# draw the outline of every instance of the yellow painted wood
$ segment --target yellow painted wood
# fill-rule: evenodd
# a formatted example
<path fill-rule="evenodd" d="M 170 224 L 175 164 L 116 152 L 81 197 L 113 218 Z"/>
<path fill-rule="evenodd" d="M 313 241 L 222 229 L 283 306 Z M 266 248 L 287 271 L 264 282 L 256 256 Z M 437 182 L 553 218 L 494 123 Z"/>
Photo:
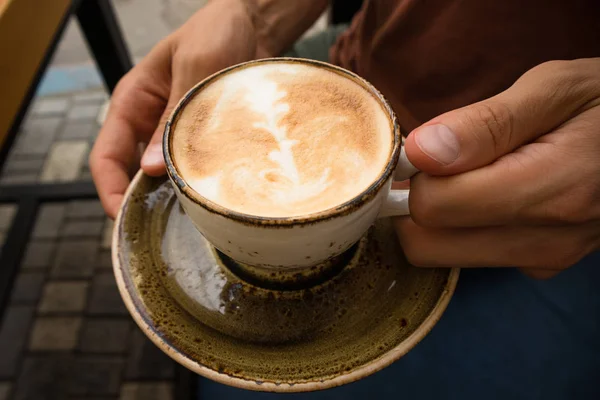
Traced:
<path fill-rule="evenodd" d="M 0 0 L 0 143 L 0 147 L 4 144 L 7 134 L 43 59 L 64 16 L 68 11 L 72 0 Z"/>

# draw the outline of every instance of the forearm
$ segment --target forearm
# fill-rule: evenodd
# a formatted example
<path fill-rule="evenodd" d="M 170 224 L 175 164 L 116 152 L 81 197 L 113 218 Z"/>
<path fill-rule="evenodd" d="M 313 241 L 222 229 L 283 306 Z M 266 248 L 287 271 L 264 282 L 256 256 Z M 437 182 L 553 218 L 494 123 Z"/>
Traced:
<path fill-rule="evenodd" d="M 325 10 L 329 2 L 328 0 L 242 0 L 247 5 L 252 17 L 260 47 L 264 49 L 268 55 L 276 56 L 291 47 L 296 40 L 305 32 L 306 32 Z"/>

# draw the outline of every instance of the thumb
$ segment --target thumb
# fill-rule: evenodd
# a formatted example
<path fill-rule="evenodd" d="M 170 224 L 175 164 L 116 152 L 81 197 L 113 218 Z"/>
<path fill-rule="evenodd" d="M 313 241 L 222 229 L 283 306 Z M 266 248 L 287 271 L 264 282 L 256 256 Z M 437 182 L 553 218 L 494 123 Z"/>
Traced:
<path fill-rule="evenodd" d="M 145 173 L 151 176 L 163 176 L 166 172 L 166 166 L 163 153 L 162 140 L 166 123 L 177 105 L 186 92 L 185 85 L 176 84 L 174 83 L 166 107 L 162 114 L 158 124 L 145 150 L 141 160 L 141 167 Z"/>
<path fill-rule="evenodd" d="M 489 99 L 440 115 L 411 132 L 406 141 L 405 146 L 407 156 L 418 169 L 430 175 L 451 175 L 475 169 L 491 163 L 500 157 L 534 140 L 557 127 L 588 102 L 590 93 L 586 93 L 585 85 L 578 84 L 582 79 L 563 65 L 569 62 L 555 61 L 540 65 L 527 72 L 507 90 Z"/>

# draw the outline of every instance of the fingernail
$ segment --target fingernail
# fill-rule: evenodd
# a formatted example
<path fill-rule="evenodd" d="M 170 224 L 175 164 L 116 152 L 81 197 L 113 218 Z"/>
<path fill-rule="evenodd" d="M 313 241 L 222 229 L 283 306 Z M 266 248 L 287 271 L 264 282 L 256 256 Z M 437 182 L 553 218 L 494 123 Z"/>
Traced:
<path fill-rule="evenodd" d="M 162 149 L 162 145 L 159 143 L 154 143 L 156 144 L 149 145 L 144 153 L 142 160 L 142 164 L 144 167 L 162 165 L 164 161 Z"/>
<path fill-rule="evenodd" d="M 423 152 L 436 161 L 443 165 L 448 165 L 457 160 L 460 154 L 460 145 L 456 136 L 447 126 L 440 124 L 430 125 L 420 128 L 416 133 L 415 141 L 418 146 Z"/>

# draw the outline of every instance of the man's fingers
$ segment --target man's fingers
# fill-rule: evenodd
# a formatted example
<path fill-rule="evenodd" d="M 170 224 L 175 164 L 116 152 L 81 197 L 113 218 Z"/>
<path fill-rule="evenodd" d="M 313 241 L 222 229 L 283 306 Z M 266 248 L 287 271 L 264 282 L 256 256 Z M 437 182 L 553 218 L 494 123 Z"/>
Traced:
<path fill-rule="evenodd" d="M 597 200 L 600 195 L 600 188 L 596 183 L 600 149 L 594 136 L 595 131 L 590 131 L 588 127 L 600 124 L 600 116 L 592 109 L 573 118 L 556 130 L 484 167 L 452 176 L 443 177 L 418 174 L 411 179 L 410 209 L 413 220 L 422 226 L 433 227 L 469 227 L 514 224 L 541 224 L 545 225 L 576 224 L 600 219 L 600 206 Z"/>
<path fill-rule="evenodd" d="M 145 173 L 151 176 L 163 176 L 166 172 L 166 168 L 162 146 L 162 139 L 166 123 L 177 103 L 172 96 L 169 100 L 148 145 L 144 152 L 141 161 L 141 167 Z"/>
<path fill-rule="evenodd" d="M 164 41 L 158 44 L 143 61 L 129 72 L 119 83 L 112 97 L 108 113 L 90 156 L 90 167 L 99 196 L 108 215 L 115 218 L 124 194 L 130 181 L 130 177 L 139 166 L 139 143 L 145 143 L 149 140 L 163 109 L 168 95 L 170 82 L 166 72 L 169 66 L 169 44 Z"/>
<path fill-rule="evenodd" d="M 394 181 L 392 184 L 392 190 L 405 190 L 410 188 L 410 179 L 405 179 L 407 180 L 398 181 Z"/>
<path fill-rule="evenodd" d="M 544 280 L 549 279 L 555 276 L 560 273 L 560 270 L 545 269 L 537 268 L 518 268 L 522 273 L 527 276 L 534 279 Z"/>
<path fill-rule="evenodd" d="M 553 167 L 563 158 L 558 155 L 553 159 L 552 149 L 542 145 L 533 144 L 534 148 L 522 149 L 527 151 L 514 153 L 488 166 L 460 174 L 446 177 L 439 177 L 422 174 L 418 174 L 411 179 L 411 191 L 409 199 L 411 214 L 414 221 L 425 227 L 475 227 L 522 223 L 524 218 L 523 210 L 527 208 L 526 202 L 535 202 L 552 187 L 553 178 L 566 173 L 566 169 L 557 169 Z"/>
<path fill-rule="evenodd" d="M 166 167 L 162 147 L 162 139 L 166 123 L 175 108 L 181 99 L 189 89 L 199 82 L 192 75 L 185 78 L 181 77 L 175 77 L 168 102 L 162 114 L 150 141 L 143 155 L 141 162 L 141 166 L 145 173 L 151 176 L 161 176 L 166 173 Z"/>
<path fill-rule="evenodd" d="M 114 116 L 107 119 L 90 155 L 90 168 L 101 201 L 106 212 L 111 218 L 115 217 L 130 180 L 130 173 L 133 165 L 137 159 L 137 139 L 132 126 L 124 120 Z"/>
<path fill-rule="evenodd" d="M 451 175 L 475 169 L 491 163 L 500 157 L 535 139 L 557 127 L 572 116 L 593 99 L 595 90 L 591 90 L 589 85 L 581 84 L 587 73 L 580 68 L 574 71 L 569 61 L 554 61 L 539 65 L 526 73 L 507 90 L 489 99 L 440 115 L 412 132 L 408 137 L 406 143 L 407 156 L 416 167 L 430 175 Z"/>
<path fill-rule="evenodd" d="M 125 192 L 130 182 L 130 177 L 119 164 L 107 160 L 104 163 L 104 173 L 99 173 L 93 174 L 95 183 L 104 209 L 106 213 L 110 218 L 114 219 L 118 213 Z"/>
<path fill-rule="evenodd" d="M 583 230 L 579 227 L 499 227 L 451 229 L 429 229 L 418 226 L 408 216 L 394 220 L 400 242 L 409 262 L 417 266 L 428 267 L 515 267 L 557 270 L 561 270 L 573 265 L 597 246 L 593 232 L 594 228 L 590 226 Z"/>

